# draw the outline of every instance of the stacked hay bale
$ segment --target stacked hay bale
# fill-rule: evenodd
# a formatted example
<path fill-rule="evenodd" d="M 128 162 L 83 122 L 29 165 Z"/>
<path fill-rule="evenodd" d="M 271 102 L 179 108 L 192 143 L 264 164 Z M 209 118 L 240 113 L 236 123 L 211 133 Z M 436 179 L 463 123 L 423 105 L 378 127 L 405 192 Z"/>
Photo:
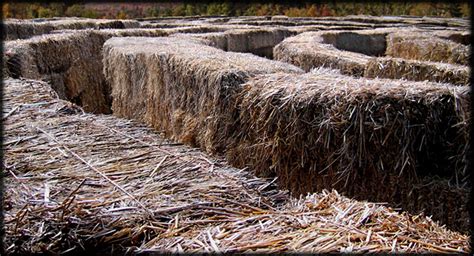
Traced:
<path fill-rule="evenodd" d="M 431 33 L 412 33 L 403 31 L 389 34 L 387 37 L 387 50 L 386 55 L 393 57 L 418 60 L 426 61 L 443 62 L 462 65 L 469 65 L 470 55 L 469 46 L 458 43 L 448 39 L 443 39 L 434 35 Z"/>
<path fill-rule="evenodd" d="M 240 85 L 254 75 L 279 72 L 302 73 L 300 69 L 284 63 L 272 61 L 249 54 L 226 52 L 206 45 L 202 39 L 183 39 L 170 37 L 168 38 L 113 38 L 107 41 L 104 46 L 104 72 L 108 81 L 112 87 L 112 94 L 113 100 L 112 107 L 114 114 L 124 117 L 145 121 L 172 138 L 192 145 L 199 146 L 210 152 L 222 152 L 229 144 L 228 140 L 234 138 L 233 133 L 238 132 L 238 124 L 233 123 L 239 113 L 233 108 L 234 97 L 240 90 Z"/>
<path fill-rule="evenodd" d="M 207 33 L 197 34 L 175 35 L 179 37 L 195 37 L 205 39 L 210 41 L 212 46 L 226 51 L 239 52 L 248 52 L 260 56 L 272 59 L 273 57 L 273 47 L 279 43 L 287 37 L 294 35 L 295 33 L 283 28 L 247 28 L 245 29 L 239 28 L 228 30 L 222 33 Z"/>
<path fill-rule="evenodd" d="M 38 36 L 25 40 L 9 41 L 5 42 L 5 59 L 6 65 L 3 71 L 13 78 L 20 77 L 45 80 L 50 82 L 60 98 L 69 100 L 81 106 L 88 112 L 101 113 L 110 113 L 110 106 L 111 102 L 109 89 L 106 85 L 102 70 L 102 47 L 104 42 L 112 36 L 128 36 L 132 35 L 151 36 L 161 36 L 169 34 L 160 30 L 124 29 L 118 30 L 92 30 L 63 32 L 56 34 Z"/>
<path fill-rule="evenodd" d="M 36 35 L 47 34 L 54 30 L 65 29 L 79 29 L 92 28 L 96 29 L 117 28 L 137 28 L 141 25 L 136 21 L 128 20 L 102 20 L 78 18 L 64 18 L 60 20 L 50 20 L 41 22 L 10 19 L 4 23 L 5 32 L 2 36 L 3 41 L 4 40 L 26 39 Z"/>
<path fill-rule="evenodd" d="M 379 29 L 375 30 L 350 32 L 345 31 L 307 32 L 286 39 L 274 48 L 275 59 L 290 63 L 300 67 L 307 71 L 320 67 L 328 67 L 338 69 L 344 74 L 355 76 L 374 77 L 420 81 L 428 80 L 434 82 L 445 82 L 457 85 L 468 85 L 470 76 L 468 68 L 464 66 L 469 60 L 468 46 L 456 43 L 451 40 L 441 38 L 442 36 L 449 37 L 456 37 L 459 32 L 446 32 L 439 34 L 432 31 L 428 32 L 417 29 L 406 29 L 399 33 L 394 29 Z M 424 44 L 431 46 L 426 48 L 420 47 Z M 434 62 L 429 60 L 449 62 L 448 63 Z M 433 44 L 426 43 L 433 38 Z M 418 47 L 410 47 L 414 45 Z"/>
<path fill-rule="evenodd" d="M 9 72 L 12 77 L 21 77 L 39 79 L 45 80 L 50 82 L 55 90 L 61 98 L 68 99 L 77 104 L 81 105 L 88 111 L 99 113 L 105 113 L 109 112 L 106 100 L 107 91 L 104 91 L 105 85 L 100 73 L 95 72 L 95 68 L 101 64 L 100 57 L 96 56 L 96 53 L 100 53 L 102 43 L 102 38 L 95 33 L 89 32 L 84 32 L 80 33 L 68 33 L 34 37 L 30 39 L 8 42 L 5 43 L 8 67 Z"/>
<path fill-rule="evenodd" d="M 369 61 L 370 57 L 365 55 L 346 51 L 341 51 L 331 44 L 326 42 L 321 32 L 307 32 L 286 39 L 274 48 L 274 58 L 277 60 L 287 62 L 302 68 L 307 72 L 316 67 L 324 67 L 338 69 L 344 74 L 356 76 L 362 76 L 367 62 Z"/>
<path fill-rule="evenodd" d="M 377 77 L 381 78 L 404 79 L 418 81 L 423 81 L 425 80 L 437 82 L 448 83 L 455 85 L 469 85 L 470 81 L 470 68 L 466 66 L 446 63 L 441 63 L 425 61 L 410 60 L 399 58 L 381 57 L 379 58 L 373 58 L 366 63 L 366 67 L 364 71 L 364 77 L 373 78 Z"/>
<path fill-rule="evenodd" d="M 467 115 L 469 96 L 469 88 L 426 83 L 378 79 L 374 80 L 354 78 L 335 74 L 322 68 L 303 75 L 275 74 L 257 76 L 247 82 L 238 97 L 239 115 L 238 122 L 240 130 L 227 152 L 227 160 L 239 167 L 249 167 L 264 176 L 277 176 L 281 184 L 295 194 L 300 194 L 332 187 L 354 198 L 389 202 L 413 213 L 423 211 L 452 228 L 459 230 L 468 230 L 469 224 L 467 206 L 469 186 L 465 184 L 468 178 L 465 160 L 468 142 Z"/>

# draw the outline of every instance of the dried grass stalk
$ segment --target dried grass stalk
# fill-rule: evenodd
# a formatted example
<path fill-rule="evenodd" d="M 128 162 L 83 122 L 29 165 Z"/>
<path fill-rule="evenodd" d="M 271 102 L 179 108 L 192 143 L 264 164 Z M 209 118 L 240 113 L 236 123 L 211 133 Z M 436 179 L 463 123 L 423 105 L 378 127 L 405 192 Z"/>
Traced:
<path fill-rule="evenodd" d="M 104 72 L 112 88 L 113 101 L 112 106 L 114 113 L 120 116 L 145 121 L 172 138 L 194 145 L 199 146 L 210 152 L 218 152 L 225 148 L 230 135 L 236 128 L 233 123 L 236 114 L 233 108 L 234 95 L 240 91 L 240 85 L 249 78 L 258 74 L 282 72 L 303 73 L 300 69 L 288 64 L 272 61 L 249 54 L 226 52 L 206 45 L 202 39 L 158 38 L 135 38 L 113 38 L 107 41 L 104 46 Z"/>
<path fill-rule="evenodd" d="M 470 59 L 470 51 L 469 46 L 457 43 L 451 40 L 439 38 L 431 33 L 414 33 L 398 32 L 396 33 L 392 33 L 387 36 L 387 55 L 393 57 L 418 60 L 426 61 L 443 62 L 462 65 L 469 65 Z"/>
<path fill-rule="evenodd" d="M 455 85 L 462 85 L 466 86 L 470 84 L 470 68 L 466 66 L 445 63 L 410 60 L 398 58 L 385 57 L 383 58 L 374 58 L 367 62 L 364 72 L 364 77 L 373 78 L 377 77 L 382 78 L 399 79 L 403 79 L 417 81 L 429 81 L 445 83 L 449 83 Z"/>
<path fill-rule="evenodd" d="M 237 120 L 239 131 L 227 151 L 227 158 L 231 164 L 256 170 L 259 176 L 277 176 L 281 184 L 295 194 L 302 194 L 327 188 L 334 188 L 352 197 L 377 201 L 386 201 L 412 212 L 424 211 L 452 228 L 459 230 L 468 230 L 469 225 L 467 207 L 469 175 L 466 171 L 466 158 L 468 150 L 469 88 L 437 84 L 382 79 L 374 80 L 337 75 L 322 69 L 302 75 L 276 74 L 259 76 L 248 81 L 237 98 L 240 115 Z M 446 199 L 444 204 L 437 204 L 439 196 Z M 440 184 L 439 186 L 427 186 L 432 182 Z M 457 202 L 460 207 L 450 207 Z M 412 191 L 424 191 L 421 195 Z M 423 190 L 413 190 L 419 186 Z"/>
<path fill-rule="evenodd" d="M 274 48 L 275 59 L 290 63 L 300 67 L 307 71 L 320 67 L 327 67 L 341 70 L 341 73 L 358 77 L 363 76 L 371 78 L 376 77 L 422 81 L 427 80 L 435 82 L 443 82 L 458 85 L 467 85 L 469 81 L 469 68 L 456 64 L 437 62 L 428 62 L 427 60 L 464 63 L 469 57 L 466 51 L 467 46 L 453 42 L 454 40 L 463 41 L 462 33 L 450 31 L 437 32 L 418 29 L 405 29 L 401 30 L 392 28 L 371 30 L 363 30 L 355 32 L 339 31 L 311 32 L 303 33 L 297 36 L 286 39 Z M 435 42 L 440 40 L 448 45 L 457 45 L 451 50 L 433 47 L 424 48 L 419 44 L 419 48 L 409 46 L 416 43 L 419 38 L 430 41 L 432 37 Z M 406 58 L 407 60 L 399 58 L 383 58 L 384 54 Z M 434 59 L 430 56 L 439 50 L 442 52 Z M 399 43 L 394 43 L 394 38 L 398 38 Z M 396 48 L 405 46 L 406 50 Z M 418 61 L 409 59 L 420 59 L 426 61 Z M 444 37 L 452 39 L 440 39 Z M 423 53 L 420 49 L 426 49 Z M 416 41 L 408 41 L 412 39 Z"/>
<path fill-rule="evenodd" d="M 159 36 L 168 35 L 168 32 L 159 30 L 126 29 L 122 30 L 118 30 L 80 31 L 71 31 L 48 35 L 34 37 L 28 40 L 10 41 L 5 42 L 6 73 L 13 78 L 21 77 L 49 81 L 60 97 L 71 101 L 83 107 L 86 111 L 96 113 L 110 113 L 110 92 L 102 72 L 102 47 L 104 42 L 112 36 L 129 36 L 133 35 L 148 36 Z"/>
<path fill-rule="evenodd" d="M 273 58 L 273 47 L 287 37 L 294 35 L 295 33 L 283 28 L 274 28 L 258 29 L 249 28 L 245 29 L 231 29 L 221 33 L 217 32 L 213 33 L 191 34 L 177 34 L 176 36 L 183 38 L 189 37 L 193 37 L 205 39 L 211 41 L 210 45 L 225 51 L 240 52 L 246 52 L 269 58 Z"/>
<path fill-rule="evenodd" d="M 153 251 L 246 252 L 354 252 L 467 253 L 470 248 L 468 236 L 447 230 L 423 215 L 413 215 L 398 213 L 382 204 L 355 201 L 342 196 L 335 191 L 313 194 L 301 199 L 290 199 L 286 192 L 276 189 L 274 181 L 257 178 L 244 171 L 229 167 L 225 162 L 209 157 L 198 150 L 166 141 L 150 129 L 135 122 L 111 116 L 86 114 L 76 105 L 56 98 L 53 90 L 45 83 L 29 80 L 6 79 L 4 90 L 4 142 L 5 186 L 4 190 L 5 246 L 9 254 L 43 253 L 50 254 L 70 253 L 77 254 L 118 254 Z M 115 182 L 116 186 L 93 170 L 91 166 Z M 141 208 L 140 203 L 152 212 L 153 217 Z M 123 193 L 117 186 L 132 194 L 133 198 Z"/>
<path fill-rule="evenodd" d="M 25 39 L 30 38 L 36 35 L 47 34 L 54 30 L 63 29 L 84 29 L 88 28 L 99 29 L 122 28 L 136 28 L 140 26 L 139 22 L 130 20 L 103 20 L 79 18 L 62 18 L 58 20 L 50 19 L 39 21 L 8 19 L 4 22 L 5 33 L 1 35 L 3 40 L 8 40 Z"/>

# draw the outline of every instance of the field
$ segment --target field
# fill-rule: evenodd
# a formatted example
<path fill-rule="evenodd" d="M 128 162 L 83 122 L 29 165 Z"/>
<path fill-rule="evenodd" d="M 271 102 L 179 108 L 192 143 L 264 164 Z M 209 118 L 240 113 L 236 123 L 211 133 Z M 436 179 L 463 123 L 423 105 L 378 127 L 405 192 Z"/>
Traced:
<path fill-rule="evenodd" d="M 239 17 L 187 17 L 132 20 L 101 20 L 74 18 L 5 21 L 3 70 L 4 178 L 4 248 L 6 254 L 50 253 L 144 254 L 158 252 L 303 252 L 468 253 L 471 249 L 468 204 L 471 185 L 468 166 L 470 131 L 470 37 L 468 20 L 455 18 L 353 16 L 314 18 L 289 18 L 285 16 L 243 16 Z"/>

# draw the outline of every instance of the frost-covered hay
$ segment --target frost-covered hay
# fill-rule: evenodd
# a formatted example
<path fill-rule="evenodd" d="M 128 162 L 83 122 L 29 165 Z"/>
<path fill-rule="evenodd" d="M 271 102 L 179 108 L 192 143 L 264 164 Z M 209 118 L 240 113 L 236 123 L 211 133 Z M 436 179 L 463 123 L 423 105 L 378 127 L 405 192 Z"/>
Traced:
<path fill-rule="evenodd" d="M 54 92 L 44 83 L 28 80 L 6 79 L 4 91 L 4 158 L 5 170 L 4 185 L 5 246 L 7 253 L 26 254 L 30 253 L 119 254 L 136 251 L 146 252 L 151 250 L 217 252 L 342 252 L 467 253 L 470 249 L 467 236 L 444 229 L 427 217 L 398 213 L 382 204 L 355 201 L 344 197 L 334 191 L 310 195 L 300 200 L 290 199 L 285 192 L 277 190 L 271 182 L 256 178 L 196 150 L 164 140 L 150 129 L 131 121 L 109 116 L 85 114 L 77 106 L 54 97 Z"/>

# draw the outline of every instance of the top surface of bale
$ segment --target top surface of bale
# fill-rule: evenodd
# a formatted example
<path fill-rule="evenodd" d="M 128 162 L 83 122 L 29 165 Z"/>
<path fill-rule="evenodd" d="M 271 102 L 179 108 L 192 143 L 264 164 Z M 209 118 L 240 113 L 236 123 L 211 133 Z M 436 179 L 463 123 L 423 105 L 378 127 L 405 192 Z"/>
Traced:
<path fill-rule="evenodd" d="M 292 65 L 259 57 L 252 54 L 243 53 L 225 52 L 216 48 L 204 45 L 202 41 L 198 39 L 188 39 L 184 40 L 179 38 L 152 38 L 129 37 L 125 38 L 110 38 L 104 46 L 127 55 L 140 54 L 150 55 L 159 54 L 167 54 L 178 55 L 182 58 L 190 59 L 198 65 L 200 63 L 208 70 L 218 71 L 222 72 L 226 70 L 230 71 L 234 70 L 239 71 L 245 71 L 253 73 L 267 73 L 270 68 L 274 72 L 292 72 L 301 73 L 302 70 Z"/>
<path fill-rule="evenodd" d="M 324 42 L 324 38 L 321 36 L 325 33 L 319 32 L 305 32 L 293 37 L 288 38 L 283 41 L 282 44 L 288 44 L 288 51 L 303 52 L 321 54 L 329 54 L 339 58 L 346 58 L 352 60 L 356 60 L 365 63 L 370 57 L 362 54 L 346 51 L 342 51 L 338 49 L 332 45 Z"/>
<path fill-rule="evenodd" d="M 264 180 L 232 167 L 197 150 L 181 145 L 173 145 L 150 129 L 135 122 L 111 116 L 84 114 L 77 106 L 55 98 L 47 84 L 35 81 L 6 79 L 5 84 L 5 112 L 11 113 L 5 117 L 5 160 L 7 173 L 5 177 L 5 242 L 9 253 L 18 254 L 45 252 L 56 254 L 70 249 L 73 253 L 81 253 L 85 250 L 119 250 L 147 250 L 151 248 L 162 251 L 253 252 L 257 249 L 264 252 L 298 251 L 315 252 L 429 252 L 460 253 L 469 251 L 468 236 L 447 230 L 427 217 L 399 213 L 381 204 L 352 200 L 341 195 L 335 191 L 312 194 L 298 200 L 289 198 L 287 193 L 276 188 L 270 180 Z M 64 233 L 68 233 L 64 236 L 44 235 Z M 106 174 L 110 179 L 106 179 L 98 173 Z"/>
<path fill-rule="evenodd" d="M 331 101 L 337 104 L 348 104 L 343 102 L 367 100 L 367 97 L 380 98 L 386 97 L 404 99 L 421 99 L 429 101 L 431 96 L 438 98 L 440 92 L 463 94 L 470 92 L 470 88 L 466 87 L 459 87 L 448 84 L 428 82 L 416 82 L 403 80 L 383 79 L 374 79 L 356 78 L 349 76 L 343 75 L 331 69 L 319 68 L 307 73 L 299 75 L 281 74 L 268 74 L 257 76 L 247 83 L 253 86 L 262 89 L 261 94 L 264 98 L 273 93 L 279 92 L 281 97 L 286 95 L 296 102 L 305 102 L 314 100 L 321 101 Z"/>

